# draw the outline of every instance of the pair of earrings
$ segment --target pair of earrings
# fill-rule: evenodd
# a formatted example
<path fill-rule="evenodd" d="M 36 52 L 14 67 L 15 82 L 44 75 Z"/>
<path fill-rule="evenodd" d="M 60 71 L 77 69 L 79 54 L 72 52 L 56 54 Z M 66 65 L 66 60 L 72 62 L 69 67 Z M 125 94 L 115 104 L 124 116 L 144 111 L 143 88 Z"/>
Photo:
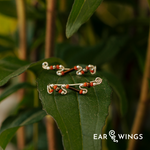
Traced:
<path fill-rule="evenodd" d="M 83 83 L 69 84 L 51 84 L 47 85 L 47 90 L 48 94 L 52 94 L 54 91 L 54 90 L 59 93 L 63 95 L 67 94 L 67 89 L 69 89 L 79 93 L 80 94 L 85 94 L 89 91 L 84 87 L 90 87 L 98 85 L 102 83 L 102 79 L 99 77 L 98 77 L 93 81 Z M 78 65 L 73 67 L 74 68 L 65 68 L 64 66 L 60 65 L 58 65 L 48 66 L 48 63 L 47 62 L 43 62 L 42 64 L 42 68 L 48 70 L 52 70 L 57 69 L 56 73 L 58 76 L 62 76 L 73 71 L 76 71 L 76 74 L 79 75 L 83 75 L 83 74 L 88 72 L 89 70 L 91 74 L 95 74 L 96 72 L 96 67 L 97 66 L 89 65 L 84 68 L 82 68 L 82 67 Z M 73 86 L 79 86 L 79 89 L 77 89 Z"/>
<path fill-rule="evenodd" d="M 66 68 L 62 65 L 57 65 L 49 66 L 47 62 L 43 62 L 42 64 L 42 68 L 48 70 L 59 70 L 55 72 L 57 73 L 56 74 L 60 76 L 62 76 L 73 71 L 76 71 L 76 74 L 79 75 L 83 75 L 83 74 L 88 72 L 89 70 L 91 74 L 95 74 L 96 72 L 96 66 L 90 65 L 89 65 L 84 68 L 82 68 L 82 67 L 78 65 L 73 67 L 74 68 Z"/>

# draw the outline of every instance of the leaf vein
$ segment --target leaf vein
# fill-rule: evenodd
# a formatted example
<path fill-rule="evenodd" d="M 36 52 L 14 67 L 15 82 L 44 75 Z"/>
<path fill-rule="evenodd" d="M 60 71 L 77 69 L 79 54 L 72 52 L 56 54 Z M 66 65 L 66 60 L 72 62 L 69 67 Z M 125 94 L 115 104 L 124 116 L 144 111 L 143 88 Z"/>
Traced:
<path fill-rule="evenodd" d="M 81 121 L 80 112 L 79 105 L 79 101 L 77 93 L 76 94 L 78 104 L 79 116 L 80 121 L 81 133 L 82 145 L 82 150 L 83 150 L 83 137 L 82 134 L 83 136 L 82 132 Z M 71 77 L 74 83 L 75 83 L 75 82 L 72 76 L 69 74 Z"/>
<path fill-rule="evenodd" d="M 54 102 L 56 106 L 56 108 L 61 118 L 64 125 L 66 129 L 66 132 L 67 130 L 67 128 L 64 121 L 62 115 L 61 117 L 61 113 L 60 113 L 58 108 L 57 105 L 56 99 L 54 95 L 53 94 L 54 98 Z M 68 132 L 67 131 L 66 133 L 68 137 L 69 142 L 70 141 L 70 137 L 69 136 Z M 70 142 L 69 143 L 71 149 L 72 149 L 71 144 Z M 59 80 L 59 77 L 56 83 L 57 84 Z"/>

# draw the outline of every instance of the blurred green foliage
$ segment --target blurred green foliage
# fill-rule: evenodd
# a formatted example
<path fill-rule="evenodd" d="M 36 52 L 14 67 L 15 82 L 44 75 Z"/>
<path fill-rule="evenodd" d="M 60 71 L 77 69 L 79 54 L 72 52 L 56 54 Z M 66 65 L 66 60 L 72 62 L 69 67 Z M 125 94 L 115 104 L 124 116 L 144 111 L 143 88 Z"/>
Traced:
<path fill-rule="evenodd" d="M 60 59 L 50 61 L 49 63 L 59 62 L 68 66 L 71 67 L 78 64 L 92 64 L 97 65 L 97 69 L 101 71 L 101 75 L 107 79 L 113 91 L 111 104 L 108 117 L 106 123 L 106 128 L 102 131 L 108 133 L 109 129 L 113 129 L 118 133 L 130 133 L 139 96 L 144 68 L 147 44 L 149 25 L 149 12 L 148 5 L 144 2 L 145 5 L 140 5 L 140 2 L 127 0 L 106 0 L 99 6 L 92 7 L 84 12 L 81 11 L 78 18 L 77 13 L 79 12 L 83 2 L 77 0 L 73 7 L 71 14 L 70 13 L 73 4 L 73 0 L 57 1 L 56 12 L 55 45 L 54 56 Z M 19 39 L 17 23 L 17 17 L 15 0 L 11 0 L 9 1 L 0 1 L 0 81 L 1 86 L 7 82 L 9 83 L 1 88 L 8 88 L 11 90 L 12 85 L 11 78 L 20 74 L 28 69 L 32 71 L 36 74 L 41 71 L 41 64 L 44 58 L 46 17 L 46 0 L 26 0 L 27 36 L 27 49 L 28 57 L 26 61 L 22 61 L 18 59 L 18 55 Z M 17 114 L 33 107 L 34 94 L 31 88 L 26 94 L 22 103 L 18 105 L 16 109 L 11 115 Z M 145 137 L 141 142 L 137 150 L 146 149 L 149 145 L 150 128 L 149 115 L 147 117 L 143 131 Z M 36 149 L 47 149 L 46 132 L 44 123 L 41 121 L 39 124 L 39 143 Z M 109 138 L 104 147 L 102 144 L 102 150 L 119 150 L 121 149 L 125 150 L 127 146 L 127 141 L 123 141 L 118 145 L 114 143 Z M 26 149 L 33 149 L 36 143 L 32 142 L 28 142 L 28 145 Z M 58 145 L 62 148 L 61 137 L 58 129 Z M 25 86 L 17 86 L 17 83 L 13 92 Z M 76 26 L 72 26 L 72 23 L 77 19 Z M 67 39 L 65 34 L 67 25 L 67 36 L 72 38 Z M 27 131 L 33 130 L 31 126 L 27 127 Z M 32 140 L 32 134 L 25 138 Z M 98 7 L 95 13 L 92 16 L 92 13 L 96 7 Z M 18 130 L 19 123 L 13 128 Z M 12 143 L 16 144 L 16 140 L 12 139 Z M 73 14 L 73 9 L 77 10 L 75 14 Z M 76 9 L 77 3 L 79 3 L 78 9 Z M 32 80 L 28 75 L 28 81 Z M 69 26 L 74 29 L 68 30 Z M 66 5 L 61 5 L 63 1 Z M 31 63 L 38 61 L 37 63 L 31 64 Z M 32 81 L 28 83 L 33 85 Z M 5 95 L 0 95 L 5 97 L 8 93 Z M 42 107 L 40 103 L 38 107 Z M 100 0 L 96 2 L 99 4 Z M 70 18 L 68 19 L 69 14 L 70 14 Z M 86 20 L 87 22 L 83 24 Z M 84 19 L 85 12 L 86 14 Z"/>

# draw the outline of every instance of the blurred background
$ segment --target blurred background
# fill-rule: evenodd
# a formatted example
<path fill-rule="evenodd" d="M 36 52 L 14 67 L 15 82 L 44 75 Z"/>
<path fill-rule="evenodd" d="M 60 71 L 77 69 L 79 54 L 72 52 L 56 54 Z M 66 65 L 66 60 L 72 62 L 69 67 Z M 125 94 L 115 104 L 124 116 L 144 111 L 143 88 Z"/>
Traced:
<path fill-rule="evenodd" d="M 71 38 L 67 39 L 65 35 L 66 23 L 74 0 L 58 0 L 56 3 L 54 25 L 53 31 L 55 31 L 53 35 L 54 41 L 54 51 L 53 56 L 62 59 L 66 64 L 69 67 L 79 64 L 94 64 L 108 80 L 113 89 L 111 105 L 109 109 L 109 113 L 103 133 L 113 129 L 118 133 L 130 133 L 134 119 L 140 95 L 146 57 L 148 43 L 149 25 L 149 16 L 150 14 L 148 2 L 145 0 L 104 0 L 93 15 Z M 26 32 L 27 48 L 27 56 L 25 59 L 30 62 L 34 62 L 45 58 L 46 17 L 46 0 L 25 0 Z M 18 19 L 16 1 L 14 0 L 0 0 L 0 59 L 8 55 L 20 57 L 19 50 L 20 41 L 19 38 Z M 42 107 L 38 98 L 38 94 L 33 90 L 27 89 L 26 94 L 21 103 L 17 92 L 11 95 L 1 102 L 0 103 L 0 126 L 7 117 L 21 112 L 22 110 L 38 106 Z M 43 120 L 38 123 L 38 126 L 29 125 L 25 127 L 26 133 L 26 143 L 27 149 L 35 149 L 34 144 L 34 140 L 37 141 L 36 149 L 43 150 L 48 149 L 45 121 Z M 142 132 L 144 135 L 144 139 L 140 141 L 137 150 L 145 149 L 149 149 L 150 131 L 150 112 L 148 109 L 143 124 Z M 127 147 L 127 140 L 123 140 L 117 144 L 112 142 L 111 140 L 102 141 L 102 150 L 125 150 Z M 17 150 L 17 140 L 15 136 L 5 150 Z M 10 86 L 19 81 L 18 77 L 15 77 L 4 86 L 0 88 L 0 93 Z M 27 74 L 27 81 L 36 85 L 35 76 L 29 71 Z M 57 128 L 58 145 L 59 149 L 63 149 L 61 141 L 61 136 Z M 35 127 L 38 131 L 38 134 L 33 134 Z M 37 99 L 36 103 L 33 99 Z M 150 97 L 149 93 L 148 100 Z M 148 108 L 150 108 L 148 103 Z"/>

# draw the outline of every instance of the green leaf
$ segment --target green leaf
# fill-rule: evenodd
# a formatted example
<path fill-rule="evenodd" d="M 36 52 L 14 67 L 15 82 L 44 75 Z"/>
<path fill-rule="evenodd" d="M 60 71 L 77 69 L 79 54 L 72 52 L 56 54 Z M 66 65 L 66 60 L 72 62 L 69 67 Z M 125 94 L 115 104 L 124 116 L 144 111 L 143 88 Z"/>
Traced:
<path fill-rule="evenodd" d="M 0 53 L 8 51 L 11 51 L 13 48 L 12 47 L 0 45 Z"/>
<path fill-rule="evenodd" d="M 66 30 L 66 34 L 67 38 L 71 37 L 80 27 L 83 23 L 84 23 L 89 19 L 100 4 L 103 1 L 101 0 L 75 0 L 70 14 L 67 22 Z"/>
<path fill-rule="evenodd" d="M 0 150 L 5 150 L 1 147 L 0 145 Z"/>
<path fill-rule="evenodd" d="M 9 79 L 18 75 L 22 73 L 27 70 L 30 65 L 30 64 L 24 61 L 18 59 L 14 57 L 7 57 L 5 58 L 0 60 L 0 73 L 1 71 L 0 78 L 0 86 L 4 85 L 7 81 L 8 82 Z"/>
<path fill-rule="evenodd" d="M 32 109 L 34 105 L 34 90 L 31 90 L 27 91 L 23 98 L 17 106 L 12 113 L 13 114 L 15 115 L 16 113 L 17 115 L 20 110 L 20 108 L 27 109 Z"/>
<path fill-rule="evenodd" d="M 4 91 L 0 96 L 0 102 L 7 97 L 18 90 L 22 88 L 32 88 L 36 87 L 28 83 L 18 83 L 20 84 L 13 85 L 4 90 Z"/>
<path fill-rule="evenodd" d="M 127 109 L 128 107 L 126 94 L 124 88 L 122 84 L 118 79 L 117 77 L 110 73 L 106 72 L 101 72 L 101 76 L 102 74 L 108 81 L 110 85 L 113 89 L 115 93 L 116 93 L 119 98 L 120 102 L 120 108 L 122 116 L 123 116 L 127 113 Z"/>
<path fill-rule="evenodd" d="M 42 62 L 47 61 L 49 63 L 54 63 L 63 64 L 64 66 L 64 62 L 57 58 L 52 58 L 39 61 L 35 63 L 30 64 L 30 63 L 20 60 L 19 59 L 15 57 L 10 57 L 10 56 L 0 60 L 0 86 L 1 86 L 8 82 L 9 79 L 13 77 L 17 76 L 24 72 L 28 69 L 29 69 L 35 73 L 39 72 L 43 70 L 42 67 Z"/>
<path fill-rule="evenodd" d="M 26 112 L 22 114 L 18 117 L 17 117 L 13 120 L 8 118 L 8 120 L 2 124 L 2 127 L 0 131 L 0 148 L 1 146 L 4 150 L 5 149 L 7 145 L 14 135 L 18 129 L 19 127 L 27 125 L 32 124 L 41 120 L 46 114 L 43 110 L 37 109 L 33 109 L 31 110 Z"/>
<path fill-rule="evenodd" d="M 116 56 L 118 52 L 122 50 L 122 48 L 127 42 L 128 37 L 126 36 L 114 36 L 102 41 L 98 45 L 94 46 L 90 46 L 86 47 L 76 46 L 63 43 L 64 44 L 57 45 L 56 49 L 56 53 L 55 56 L 60 58 L 66 62 L 69 66 L 71 66 L 79 64 L 93 64 L 98 66 L 111 60 Z"/>
<path fill-rule="evenodd" d="M 8 1 L 4 0 L 5 1 L 1 0 L 0 3 L 0 13 L 7 16 L 11 17 L 15 17 L 16 19 L 17 15 L 16 8 L 15 0 L 8 0 L 10 1 L 6 0 Z"/>
<path fill-rule="evenodd" d="M 35 148 L 34 149 L 34 144 L 31 144 L 27 146 L 22 150 L 34 150 Z"/>
<path fill-rule="evenodd" d="M 60 95 L 59 93 L 55 92 L 51 95 L 47 93 L 47 85 L 51 83 L 55 84 L 56 83 L 67 84 L 88 82 L 93 80 L 100 75 L 98 72 L 94 76 L 88 75 L 80 76 L 76 76 L 75 73 L 66 75 L 67 76 L 60 77 L 55 74 L 55 72 L 50 72 L 45 70 L 38 75 L 37 79 L 39 94 L 41 100 L 43 105 L 43 109 L 49 114 L 54 117 L 57 123 L 59 128 L 60 128 L 63 139 L 64 148 L 67 150 L 99 150 L 101 147 L 101 140 L 93 140 L 93 134 L 100 134 L 103 126 L 104 126 L 106 118 L 108 114 L 108 107 L 110 103 L 111 89 L 107 83 L 106 79 L 103 79 L 102 84 L 92 87 L 88 89 L 88 93 L 84 95 L 80 95 L 77 93 L 68 89 L 68 93 L 65 95 Z"/>

